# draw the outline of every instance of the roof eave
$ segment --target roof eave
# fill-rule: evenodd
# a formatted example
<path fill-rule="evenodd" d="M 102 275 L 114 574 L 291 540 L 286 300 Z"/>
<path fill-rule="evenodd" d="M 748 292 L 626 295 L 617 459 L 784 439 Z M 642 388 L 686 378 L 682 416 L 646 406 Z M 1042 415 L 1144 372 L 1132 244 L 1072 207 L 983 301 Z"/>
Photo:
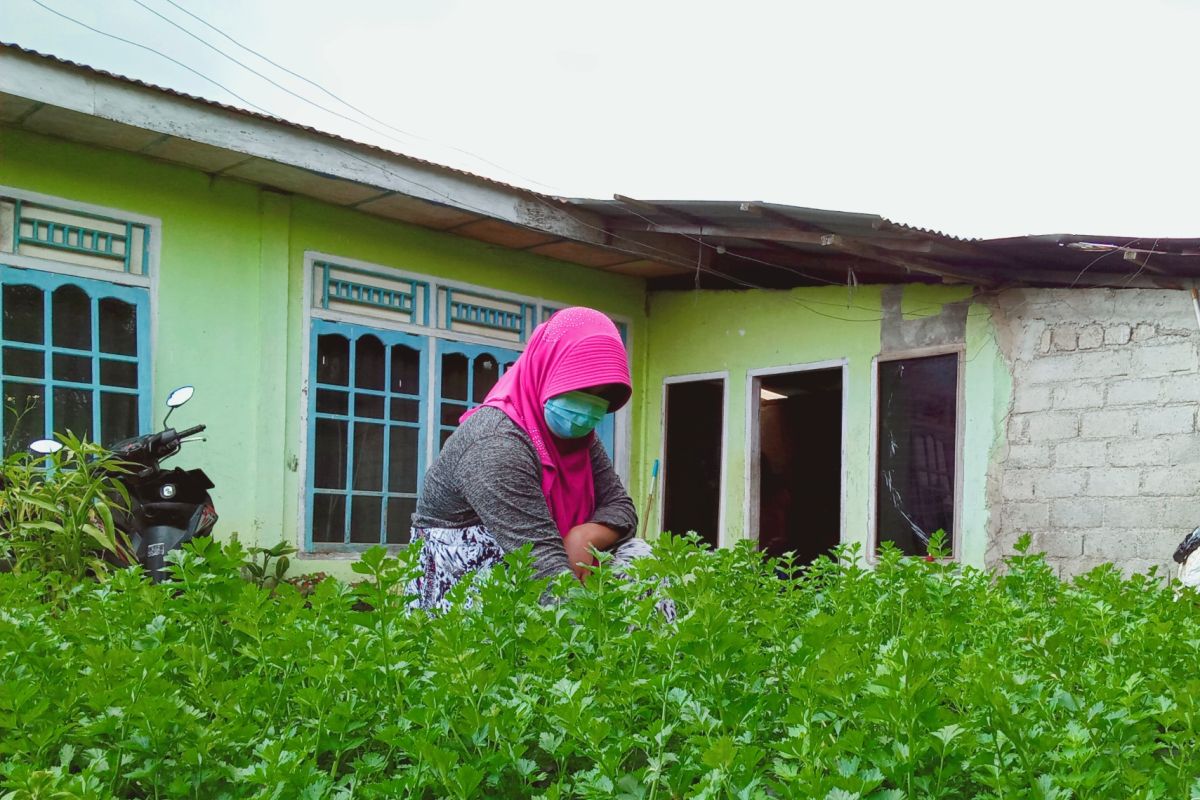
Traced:
<path fill-rule="evenodd" d="M 612 237 L 599 213 L 575 207 L 549 196 L 274 118 L 170 90 L 7 44 L 0 44 L 0 97 L 18 98 L 32 105 L 31 113 L 0 122 L 37 129 L 32 123 L 48 108 L 59 116 L 58 130 L 48 125 L 43 132 L 88 142 L 86 135 L 72 135 L 69 116 L 85 125 L 108 123 L 109 129 L 92 136 L 90 142 L 153 156 L 172 147 L 180 153 L 190 146 L 197 158 L 189 165 L 208 172 L 295 192 L 373 213 L 377 207 L 411 202 L 427 206 L 415 215 L 432 217 L 427 227 L 461 230 L 462 234 L 516 249 L 553 248 L 561 243 L 577 243 L 601 252 L 626 254 L 625 259 L 580 252 L 576 263 L 626 267 L 648 259 L 669 261 L 677 254 L 640 237 Z M 516 227 L 497 231 L 495 223 Z M 440 214 L 433 206 L 458 213 Z"/>

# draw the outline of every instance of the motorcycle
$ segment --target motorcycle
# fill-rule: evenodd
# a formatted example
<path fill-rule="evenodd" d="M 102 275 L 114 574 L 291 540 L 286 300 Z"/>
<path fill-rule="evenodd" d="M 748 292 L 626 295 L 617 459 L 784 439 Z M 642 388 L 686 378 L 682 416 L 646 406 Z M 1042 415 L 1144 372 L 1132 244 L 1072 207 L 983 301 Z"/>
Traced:
<path fill-rule="evenodd" d="M 129 509 L 114 513 L 114 524 L 128 537 L 129 549 L 154 582 L 161 582 L 168 577 L 165 558 L 167 553 L 196 538 L 210 535 L 218 517 L 209 491 L 215 486 L 201 469 L 163 469 L 161 462 L 177 454 L 184 442 L 198 440 L 191 438 L 207 429 L 203 424 L 178 431 L 166 425 L 174 410 L 189 401 L 195 392 L 192 386 L 183 386 L 171 392 L 166 403 L 169 409 L 161 431 L 125 439 L 108 446 L 124 470 L 113 475 L 124 486 L 129 494 Z M 29 447 L 35 452 L 46 454 L 60 449 L 62 445 L 55 440 L 38 440 Z"/>

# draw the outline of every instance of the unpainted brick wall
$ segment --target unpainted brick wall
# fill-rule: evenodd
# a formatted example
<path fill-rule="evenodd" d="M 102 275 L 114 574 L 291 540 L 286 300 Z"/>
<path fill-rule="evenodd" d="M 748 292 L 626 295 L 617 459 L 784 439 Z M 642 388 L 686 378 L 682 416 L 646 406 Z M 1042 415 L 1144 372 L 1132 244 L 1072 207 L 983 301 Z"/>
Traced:
<path fill-rule="evenodd" d="M 1035 549 L 1043 551 L 1064 577 L 1081 573 L 1111 560 L 1127 572 L 1144 571 L 1153 565 L 1174 572 L 1170 556 L 1179 541 L 1200 522 L 1200 440 L 1197 436 L 1197 412 L 1200 407 L 1200 337 L 1189 294 L 1181 290 L 1029 289 L 1002 292 L 990 303 L 999 343 L 1013 372 L 1013 397 L 1006 423 L 1006 443 L 996 450 L 989 478 L 990 520 L 988 562 L 992 565 L 1011 552 L 1020 534 L 1031 532 Z"/>

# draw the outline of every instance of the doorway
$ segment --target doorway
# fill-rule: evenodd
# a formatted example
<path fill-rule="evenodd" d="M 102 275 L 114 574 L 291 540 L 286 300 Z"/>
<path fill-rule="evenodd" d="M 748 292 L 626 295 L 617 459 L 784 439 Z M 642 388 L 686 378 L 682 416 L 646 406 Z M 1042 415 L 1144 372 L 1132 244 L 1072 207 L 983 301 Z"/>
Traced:
<path fill-rule="evenodd" d="M 841 540 L 843 462 L 844 365 L 750 373 L 751 442 L 748 501 L 750 530 L 757 531 L 760 549 L 772 557 L 793 551 L 799 563 L 809 563 L 834 548 Z"/>
<path fill-rule="evenodd" d="M 667 379 L 664 389 L 664 441 L 662 530 L 680 535 L 693 531 L 714 548 L 719 546 L 723 489 L 725 380 L 723 376 L 697 376 Z"/>

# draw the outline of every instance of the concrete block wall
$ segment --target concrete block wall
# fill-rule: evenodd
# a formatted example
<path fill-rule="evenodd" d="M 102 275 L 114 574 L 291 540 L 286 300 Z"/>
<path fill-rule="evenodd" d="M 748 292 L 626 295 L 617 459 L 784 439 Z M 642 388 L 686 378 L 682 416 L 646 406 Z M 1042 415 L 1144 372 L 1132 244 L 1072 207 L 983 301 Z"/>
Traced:
<path fill-rule="evenodd" d="M 1006 421 L 1006 442 L 996 449 L 989 475 L 989 564 L 997 563 L 1026 531 L 1065 578 L 1085 571 L 1111 560 L 1127 572 L 1143 571 L 1156 564 L 1174 574 L 1170 555 L 1183 536 L 1200 523 L 1200 438 L 1197 433 L 1200 392 L 1200 335 L 1188 292 L 1142 289 L 1034 289 L 1005 291 L 989 302 L 999 343 L 1013 374 L 1012 402 Z"/>

